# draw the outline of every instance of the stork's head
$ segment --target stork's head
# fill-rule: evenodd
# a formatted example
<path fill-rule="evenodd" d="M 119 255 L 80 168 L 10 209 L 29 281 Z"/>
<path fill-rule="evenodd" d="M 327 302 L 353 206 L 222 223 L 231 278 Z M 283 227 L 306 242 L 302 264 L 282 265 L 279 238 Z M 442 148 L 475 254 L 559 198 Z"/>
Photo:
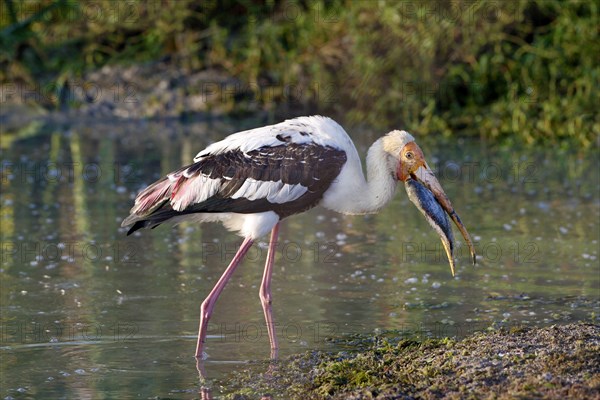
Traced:
<path fill-rule="evenodd" d="M 475 251 L 469 234 L 437 179 L 428 165 L 422 150 L 416 143 L 412 135 L 404 131 L 392 131 L 383 138 L 383 145 L 386 152 L 393 159 L 395 175 L 398 180 L 404 182 L 408 197 L 423 214 L 440 236 L 448 257 L 453 275 L 455 271 L 454 265 L 453 252 L 454 245 L 452 232 L 446 212 L 457 226 L 469 247 L 473 263 L 475 263 Z"/>
<path fill-rule="evenodd" d="M 402 147 L 399 156 L 399 162 L 396 171 L 397 177 L 400 181 L 405 182 L 421 168 L 426 170 L 429 169 L 422 151 L 418 145 L 413 140 Z"/>

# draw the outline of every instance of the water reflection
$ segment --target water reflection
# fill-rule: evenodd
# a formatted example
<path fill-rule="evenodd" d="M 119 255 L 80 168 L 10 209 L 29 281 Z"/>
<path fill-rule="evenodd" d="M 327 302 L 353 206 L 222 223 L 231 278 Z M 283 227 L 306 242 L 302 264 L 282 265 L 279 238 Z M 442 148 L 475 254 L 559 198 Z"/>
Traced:
<path fill-rule="evenodd" d="M 237 130 L 263 124 L 256 121 L 179 123 L 135 122 L 50 126 L 38 123 L 8 133 L 12 139 L 2 141 L 1 210 L 1 375 L 3 397 L 91 397 L 176 396 L 200 391 L 193 356 L 200 303 L 213 286 L 242 240 L 214 224 L 165 227 L 127 237 L 118 227 L 138 190 L 189 160 L 207 144 Z M 394 328 L 399 334 L 428 336 L 459 335 L 501 324 L 546 324 L 599 318 L 599 286 L 598 238 L 599 200 L 598 154 L 557 148 L 522 151 L 509 148 L 497 149 L 478 142 L 438 143 L 418 137 L 419 143 L 473 237 L 479 255 L 477 268 L 470 266 L 467 247 L 457 247 L 457 278 L 452 280 L 439 239 L 409 202 L 401 187 L 393 203 L 377 215 L 350 218 L 319 208 L 283 222 L 273 278 L 273 308 L 282 356 L 310 349 L 337 349 L 327 338 Z M 246 366 L 246 361 L 269 359 L 269 343 L 258 294 L 268 238 L 255 245 L 220 298 L 209 327 L 206 368 L 207 379 L 225 385 L 230 371 Z M 362 154 L 378 133 L 353 131 L 353 135 Z"/>

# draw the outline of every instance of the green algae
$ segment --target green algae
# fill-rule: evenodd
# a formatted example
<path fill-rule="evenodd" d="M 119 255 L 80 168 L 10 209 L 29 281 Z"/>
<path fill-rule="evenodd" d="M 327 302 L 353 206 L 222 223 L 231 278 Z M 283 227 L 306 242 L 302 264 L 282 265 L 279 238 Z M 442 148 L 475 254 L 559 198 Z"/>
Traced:
<path fill-rule="evenodd" d="M 350 339 L 361 350 L 335 353 L 311 352 L 270 364 L 267 372 L 258 375 L 250 370 L 236 373 L 230 382 L 237 391 L 227 397 L 233 399 L 259 399 L 263 398 L 284 399 L 340 399 L 467 398 L 600 398 L 600 325 L 580 322 L 576 324 L 538 328 L 519 327 L 475 334 L 463 340 L 437 339 L 416 340 L 375 337 L 354 338 Z"/>

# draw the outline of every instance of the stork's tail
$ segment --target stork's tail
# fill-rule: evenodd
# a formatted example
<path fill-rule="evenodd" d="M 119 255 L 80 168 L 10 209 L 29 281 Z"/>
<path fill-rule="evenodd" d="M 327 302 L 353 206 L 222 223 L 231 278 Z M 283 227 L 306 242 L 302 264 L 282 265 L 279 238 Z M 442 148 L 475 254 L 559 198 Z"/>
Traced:
<path fill-rule="evenodd" d="M 146 227 L 154 228 L 161 223 L 172 217 L 172 210 L 169 204 L 175 182 L 168 177 L 164 177 L 142 191 L 137 197 L 128 217 L 124 219 L 121 225 L 121 227 L 130 227 L 127 236 L 139 229 Z M 169 209 L 165 210 L 165 206 Z"/>

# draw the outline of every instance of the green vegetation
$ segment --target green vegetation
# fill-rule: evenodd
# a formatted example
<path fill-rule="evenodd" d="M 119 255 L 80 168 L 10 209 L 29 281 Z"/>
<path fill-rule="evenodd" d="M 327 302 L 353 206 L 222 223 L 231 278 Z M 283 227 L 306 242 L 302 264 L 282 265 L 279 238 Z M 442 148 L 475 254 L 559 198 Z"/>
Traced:
<path fill-rule="evenodd" d="M 3 0 L 0 39 L 0 81 L 56 89 L 48 107 L 61 106 L 61 95 L 69 82 L 105 65 L 125 65 L 162 60 L 189 71 L 215 69 L 244 82 L 235 99 L 241 105 L 250 100 L 269 110 L 318 112 L 346 116 L 349 122 L 366 123 L 380 127 L 404 126 L 413 131 L 449 136 L 454 132 L 507 141 L 516 138 L 529 143 L 571 141 L 587 146 L 597 145 L 600 127 L 598 112 L 600 75 L 599 7 L 598 2 L 545 0 L 496 2 L 461 0 L 450 2 L 378 1 L 303 1 L 281 0 L 117 2 L 110 0 L 88 2 Z"/>
<path fill-rule="evenodd" d="M 359 399 L 450 398 L 455 399 L 474 398 L 596 398 L 600 392 L 600 361 L 596 355 L 600 349 L 600 325 L 578 323 L 569 325 L 494 331 L 478 334 L 460 341 L 445 339 L 426 340 L 421 342 L 379 337 L 364 337 L 359 351 L 330 354 L 315 352 L 293 357 L 269 368 L 266 372 L 259 376 L 254 372 L 240 373 L 231 380 L 239 389 L 228 397 L 239 400 L 265 398 L 268 393 L 277 393 L 278 397 L 296 399 Z M 356 339 L 352 343 L 352 347 L 357 346 Z"/>

